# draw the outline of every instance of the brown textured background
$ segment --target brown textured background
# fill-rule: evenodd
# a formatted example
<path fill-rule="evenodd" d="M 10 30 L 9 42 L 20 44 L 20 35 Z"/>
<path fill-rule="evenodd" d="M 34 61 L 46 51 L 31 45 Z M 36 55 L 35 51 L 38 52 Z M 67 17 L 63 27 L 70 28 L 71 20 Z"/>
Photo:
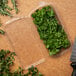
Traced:
<path fill-rule="evenodd" d="M 62 20 L 61 20 L 64 25 L 64 27 L 65 27 L 67 31 L 71 41 L 72 41 L 73 44 L 74 40 L 74 39 L 76 35 L 76 0 L 44 0 L 44 1 L 49 3 L 50 2 L 52 3 L 55 8 L 58 12 Z M 57 58 L 48 57 L 46 58 L 46 62 L 44 62 L 44 63 L 37 66 L 42 73 L 46 76 L 71 76 L 72 68 L 70 67 L 70 63 L 69 59 L 71 54 L 71 49 L 69 50 L 64 54 L 61 56 Z M 39 5 L 39 2 L 42 0 L 18 0 L 17 3 L 18 1 L 18 6 L 20 11 L 19 14 L 15 15 L 14 11 L 11 12 L 13 13 L 15 17 L 27 16 L 31 11 Z M 12 50 L 11 45 L 10 45 L 8 40 L 7 40 L 6 36 L 4 36 L 0 35 L 0 49 L 8 49 Z M 0 16 L 1 20 L 2 20 L 3 24 L 7 21 L 11 19 L 11 18 L 3 16 Z M 14 68 L 15 68 L 19 65 L 18 60 L 19 59 L 16 59 L 16 63 Z"/>

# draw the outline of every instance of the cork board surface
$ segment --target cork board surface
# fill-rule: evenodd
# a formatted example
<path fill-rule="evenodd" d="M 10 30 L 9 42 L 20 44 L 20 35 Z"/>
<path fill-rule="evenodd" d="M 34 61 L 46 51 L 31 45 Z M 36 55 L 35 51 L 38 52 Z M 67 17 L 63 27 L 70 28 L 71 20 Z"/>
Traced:
<path fill-rule="evenodd" d="M 69 35 L 70 35 L 70 38 L 73 44 L 74 40 L 74 39 L 76 35 L 76 0 L 44 0 L 45 2 L 52 3 L 55 9 L 57 10 L 62 22 L 64 25 L 64 26 L 67 30 Z M 72 50 L 71 49 L 69 50 L 64 54 L 61 56 L 56 58 L 50 57 L 49 56 L 46 58 L 46 62 L 43 63 L 37 66 L 40 71 L 46 76 L 71 76 L 72 68 L 70 66 L 70 60 L 69 60 L 71 53 Z M 13 10 L 12 12 L 14 15 L 14 17 L 17 17 L 28 16 L 30 12 L 34 9 L 40 4 L 41 0 L 18 0 L 18 5 L 20 10 L 19 14 L 15 15 L 15 14 Z M 9 49 L 13 51 L 11 48 L 11 44 L 10 46 L 8 39 L 7 40 L 6 36 L 1 36 L 0 34 L 0 49 L 4 48 L 5 49 Z M 0 16 L 0 18 L 1 18 L 4 25 L 5 25 L 5 22 L 11 19 L 11 18 L 3 16 Z M 16 61 L 16 65 L 15 68 L 20 64 L 18 63 L 20 62 Z"/>

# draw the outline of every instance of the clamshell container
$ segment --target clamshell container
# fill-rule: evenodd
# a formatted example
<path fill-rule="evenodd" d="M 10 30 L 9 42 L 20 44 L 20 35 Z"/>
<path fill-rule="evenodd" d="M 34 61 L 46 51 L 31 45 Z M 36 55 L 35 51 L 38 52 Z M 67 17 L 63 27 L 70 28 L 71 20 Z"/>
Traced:
<path fill-rule="evenodd" d="M 58 10 L 57 12 L 56 8 L 54 8 L 53 4 L 44 2 L 41 2 L 39 6 L 31 11 L 27 17 L 22 17 L 13 19 L 8 21 L 4 27 L 5 31 L 6 31 L 6 35 L 10 43 L 10 44 L 15 52 L 16 52 L 18 58 L 20 63 L 21 63 L 21 64 L 24 69 L 24 66 L 26 70 L 27 69 L 32 65 L 35 66 L 40 64 L 44 62 L 45 62 L 46 59 L 49 55 L 48 49 L 46 49 L 45 45 L 44 45 L 42 40 L 40 40 L 40 37 L 37 31 L 37 29 L 34 23 L 33 24 L 33 20 L 31 16 L 33 12 L 34 13 L 37 9 L 39 9 L 45 6 L 50 5 L 53 9 L 56 15 L 56 19 L 57 18 L 59 22 L 62 26 L 67 34 L 68 38 L 70 41 L 71 42 L 69 34 L 65 27 L 66 26 L 65 23 L 64 23 L 59 15 Z M 67 53 L 65 52 L 71 48 L 69 48 L 65 50 L 64 49 L 59 53 L 53 56 L 54 57 L 56 57 L 65 54 L 63 53 Z"/>
<path fill-rule="evenodd" d="M 19 64 L 20 62 L 23 68 L 25 67 L 25 69 L 27 69 L 33 65 L 34 66 L 35 66 L 39 64 L 44 62 L 45 60 L 44 56 L 42 52 L 43 49 L 42 48 L 43 44 L 40 44 L 41 42 L 39 38 L 39 36 L 36 30 L 35 26 L 33 26 L 33 22 L 32 22 L 31 18 L 19 18 L 14 21 L 10 22 L 4 27 L 6 32 L 6 35 L 8 39 L 10 44 L 12 47 L 12 48 L 17 55 L 17 56 L 19 60 Z"/>
<path fill-rule="evenodd" d="M 72 48 L 71 47 L 72 42 L 71 38 L 69 34 L 69 30 L 68 32 L 66 28 L 65 26 L 66 26 L 63 20 L 62 19 L 62 18 L 59 14 L 58 10 L 55 8 L 55 4 L 51 3 L 48 3 L 43 1 L 39 3 L 41 4 L 40 5 L 34 9 L 29 13 L 29 17 L 31 17 L 32 19 L 33 20 L 32 16 L 31 15 L 38 9 L 40 9 L 47 6 L 51 6 L 52 7 L 56 17 L 59 23 L 59 25 L 60 23 L 62 27 L 67 35 L 67 37 L 70 42 L 70 46 L 66 49 L 61 49 L 61 51 L 55 55 L 52 56 L 55 57 L 65 54 L 63 53 L 67 53 L 65 52 L 67 51 Z M 47 50 L 48 50 L 48 49 L 47 48 Z M 48 53 L 49 53 L 49 52 L 48 51 Z"/>

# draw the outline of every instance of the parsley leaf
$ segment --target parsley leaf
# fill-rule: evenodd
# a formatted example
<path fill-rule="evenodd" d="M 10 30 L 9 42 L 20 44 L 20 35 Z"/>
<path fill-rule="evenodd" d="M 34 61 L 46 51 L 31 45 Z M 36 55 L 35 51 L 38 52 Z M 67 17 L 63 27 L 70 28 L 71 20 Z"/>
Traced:
<path fill-rule="evenodd" d="M 62 27 L 62 26 L 57 19 L 54 11 L 52 7 L 48 6 L 46 6 L 40 9 L 38 9 L 31 15 L 33 19 L 34 24 L 37 26 L 37 29 L 40 36 L 40 39 L 42 39 L 46 47 L 49 51 L 50 56 L 53 55 L 54 55 L 61 51 L 61 49 L 65 49 L 69 47 L 70 46 L 70 42 L 63 28 Z"/>

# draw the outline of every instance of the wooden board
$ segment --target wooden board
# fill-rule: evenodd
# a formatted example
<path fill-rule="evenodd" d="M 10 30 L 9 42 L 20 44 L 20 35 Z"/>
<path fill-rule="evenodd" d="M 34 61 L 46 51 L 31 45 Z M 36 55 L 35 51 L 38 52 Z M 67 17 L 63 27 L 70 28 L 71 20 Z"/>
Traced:
<path fill-rule="evenodd" d="M 62 22 L 64 25 L 64 26 L 68 32 L 70 36 L 70 40 L 71 38 L 73 44 L 74 40 L 74 39 L 76 35 L 76 0 L 44 0 L 45 2 L 52 3 L 56 10 L 57 10 Z M 48 57 L 46 58 L 46 62 L 42 64 L 41 63 L 38 67 L 41 72 L 46 76 L 71 76 L 72 68 L 70 66 L 70 60 L 69 60 L 71 53 L 71 49 L 69 50 L 64 54 L 61 56 L 56 58 Z M 15 14 L 12 10 L 12 13 L 14 13 L 14 16 L 17 17 L 28 16 L 30 12 L 34 9 L 40 4 L 41 0 L 19 0 L 18 2 L 19 10 L 20 8 L 20 13 L 17 15 L 15 15 Z M 8 44 L 8 39 L 7 41 L 5 36 L 0 36 L 0 42 L 1 40 L 0 44 L 0 48 L 3 47 L 1 48 L 9 49 L 11 48 L 9 42 Z M 1 17 L 3 23 L 6 24 L 4 23 L 12 18 L 0 16 L 0 19 Z"/>

